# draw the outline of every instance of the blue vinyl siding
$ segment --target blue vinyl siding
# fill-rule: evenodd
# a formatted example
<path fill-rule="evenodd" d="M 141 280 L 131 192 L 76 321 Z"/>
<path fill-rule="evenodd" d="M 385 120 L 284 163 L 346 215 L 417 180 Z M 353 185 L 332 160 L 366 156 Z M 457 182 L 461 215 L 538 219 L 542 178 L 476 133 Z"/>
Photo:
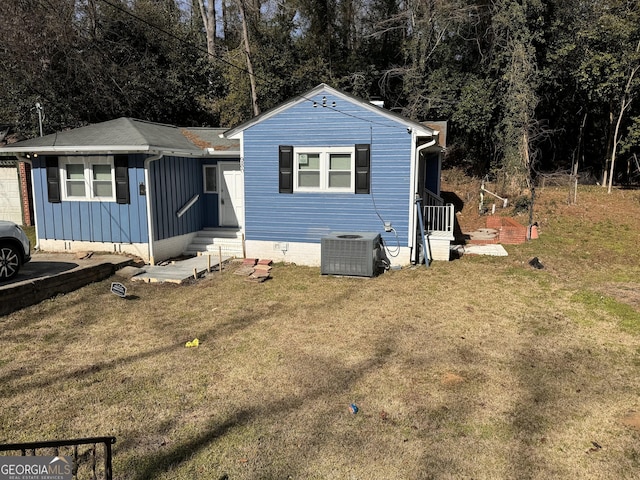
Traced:
<path fill-rule="evenodd" d="M 319 106 L 314 108 L 311 102 L 303 102 L 247 129 L 244 133 L 245 226 L 247 239 L 268 241 L 319 242 L 322 236 L 333 231 L 367 231 L 384 232 L 382 221 L 390 221 L 405 245 L 408 238 L 408 225 L 411 194 L 410 190 L 411 136 L 404 125 L 344 100 L 327 95 L 327 104 L 336 101 L 336 109 L 340 109 L 343 113 Z M 304 193 L 278 194 L 278 145 L 331 147 L 336 146 L 352 146 L 356 144 L 371 144 L 371 194 L 337 193 Z M 395 245 L 395 237 L 392 233 L 383 235 L 389 243 Z M 321 103 L 321 96 L 316 101 Z"/>
<path fill-rule="evenodd" d="M 88 241 L 114 243 L 146 243 L 148 239 L 146 197 L 139 195 L 138 184 L 144 182 L 144 156 L 132 155 L 129 159 L 129 175 L 130 203 L 123 205 L 115 202 L 83 201 L 64 201 L 60 203 L 50 203 L 47 199 L 47 180 L 44 157 L 34 159 L 32 173 L 34 188 L 34 202 L 39 238 L 44 239 L 76 241 Z"/>

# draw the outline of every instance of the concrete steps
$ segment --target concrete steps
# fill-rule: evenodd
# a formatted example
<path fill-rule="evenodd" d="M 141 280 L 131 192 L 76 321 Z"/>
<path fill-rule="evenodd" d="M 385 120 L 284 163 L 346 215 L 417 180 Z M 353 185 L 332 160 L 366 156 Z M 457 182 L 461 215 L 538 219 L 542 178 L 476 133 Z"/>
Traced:
<path fill-rule="evenodd" d="M 218 255 L 221 250 L 223 256 L 228 257 L 244 258 L 243 248 L 242 235 L 239 229 L 231 228 L 207 228 L 198 232 L 183 253 L 186 255 Z"/>

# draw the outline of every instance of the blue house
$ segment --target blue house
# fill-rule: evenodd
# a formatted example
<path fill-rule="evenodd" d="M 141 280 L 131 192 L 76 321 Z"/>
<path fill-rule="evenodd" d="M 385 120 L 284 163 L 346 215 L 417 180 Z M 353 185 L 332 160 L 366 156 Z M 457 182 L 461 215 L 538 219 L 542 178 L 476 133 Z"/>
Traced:
<path fill-rule="evenodd" d="M 312 265 L 320 265 L 322 238 L 334 232 L 380 232 L 392 264 L 406 264 L 420 261 L 425 252 L 428 259 L 449 260 L 449 244 L 453 239 L 453 206 L 444 205 L 440 195 L 440 181 L 443 133 L 425 124 L 414 122 L 375 105 L 323 84 L 225 133 L 224 137 L 240 141 L 244 184 L 244 215 L 242 222 L 247 256 Z"/>
<path fill-rule="evenodd" d="M 238 142 L 221 138 L 222 129 L 198 128 L 183 128 L 126 118 L 113 120 L 12 144 L 8 149 L 21 160 L 31 163 L 37 243 L 40 250 L 61 252 L 100 251 L 133 254 L 152 264 L 165 259 L 212 248 L 216 237 L 215 251 L 222 247 L 227 255 L 242 255 L 241 237 L 239 220 L 242 216 L 242 186 Z"/>
<path fill-rule="evenodd" d="M 31 164 L 38 249 L 45 251 L 101 251 L 133 254 L 152 264 L 179 255 L 222 251 L 227 256 L 266 258 L 309 265 L 320 265 L 323 239 L 337 232 L 380 234 L 392 265 L 419 262 L 425 255 L 428 260 L 448 260 L 453 231 L 453 206 L 443 204 L 440 194 L 440 174 L 444 132 L 437 126 L 415 122 L 323 84 L 233 129 L 185 128 L 123 118 L 12 144 L 10 153 Z"/>

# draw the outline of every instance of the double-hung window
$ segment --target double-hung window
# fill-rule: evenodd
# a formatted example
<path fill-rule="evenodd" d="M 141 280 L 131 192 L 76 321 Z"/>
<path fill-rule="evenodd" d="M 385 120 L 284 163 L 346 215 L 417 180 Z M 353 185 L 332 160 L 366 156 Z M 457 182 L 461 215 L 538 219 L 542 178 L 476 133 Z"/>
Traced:
<path fill-rule="evenodd" d="M 62 199 L 70 201 L 76 200 L 105 201 L 115 201 L 115 177 L 113 156 L 80 156 L 61 158 L 60 169 L 62 184 Z"/>
<path fill-rule="evenodd" d="M 352 192 L 354 188 L 354 156 L 355 148 L 351 147 L 328 147 L 324 148 L 314 147 L 294 147 L 294 191 L 305 192 Z"/>

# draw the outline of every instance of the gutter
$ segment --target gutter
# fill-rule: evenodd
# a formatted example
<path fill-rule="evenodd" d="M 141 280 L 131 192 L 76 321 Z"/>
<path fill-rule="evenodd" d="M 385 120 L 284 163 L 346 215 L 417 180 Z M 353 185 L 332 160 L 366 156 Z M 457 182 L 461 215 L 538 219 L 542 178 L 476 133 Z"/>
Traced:
<path fill-rule="evenodd" d="M 172 150 L 164 147 L 151 145 L 144 147 L 137 145 L 123 145 L 119 146 L 109 145 L 79 146 L 37 146 L 5 147 L 11 154 L 26 153 L 27 155 L 32 154 L 44 155 L 65 153 L 70 154 L 84 154 L 99 153 L 103 154 L 122 153 L 133 153 L 152 154 L 161 150 L 166 155 L 172 155 L 184 157 L 194 157 L 196 158 L 204 156 L 203 150 L 186 150 L 178 149 Z"/>
<path fill-rule="evenodd" d="M 164 153 L 161 153 L 148 157 L 144 161 L 144 169 L 145 181 L 148 222 L 148 250 L 149 262 L 151 265 L 155 265 L 154 256 L 153 229 L 153 215 L 151 194 L 152 190 L 150 187 L 150 177 L 149 168 L 151 163 L 161 159 L 164 155 Z"/>
<path fill-rule="evenodd" d="M 409 232 L 416 232 L 416 214 L 415 199 L 417 187 L 419 167 L 418 166 L 419 158 L 421 151 L 437 144 L 437 137 L 434 135 L 432 140 L 423 145 L 417 147 L 413 150 L 415 156 L 413 159 L 411 167 L 411 175 L 412 179 L 411 184 L 413 187 L 413 192 L 410 196 L 410 221 Z M 415 235 L 409 234 L 409 247 L 413 249 L 415 241 Z M 413 142 L 417 142 L 417 137 L 414 136 Z"/>

